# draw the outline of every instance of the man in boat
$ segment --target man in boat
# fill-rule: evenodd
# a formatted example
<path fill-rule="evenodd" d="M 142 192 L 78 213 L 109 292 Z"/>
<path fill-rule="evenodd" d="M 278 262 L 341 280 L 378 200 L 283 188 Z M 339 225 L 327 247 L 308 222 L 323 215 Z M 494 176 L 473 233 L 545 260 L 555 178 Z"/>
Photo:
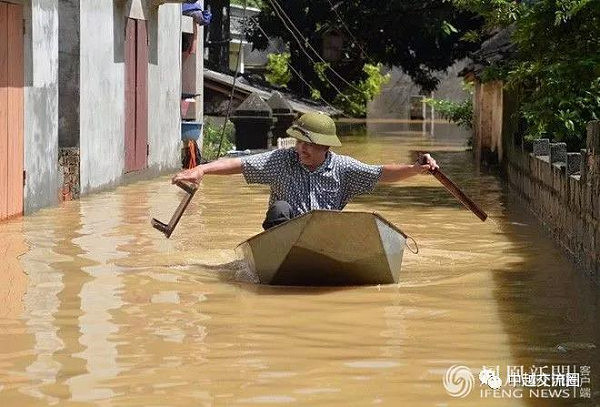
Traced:
<path fill-rule="evenodd" d="M 439 168 L 436 162 L 428 153 L 422 159 L 423 164 L 398 164 L 368 165 L 348 156 L 340 155 L 330 151 L 330 147 L 341 146 L 333 119 L 324 113 L 311 112 L 303 115 L 287 130 L 287 134 L 296 139 L 296 146 L 288 149 L 280 149 L 238 158 L 221 159 L 189 169 L 180 172 L 173 177 L 172 182 L 185 181 L 197 183 L 206 175 L 242 174 L 248 184 L 268 184 L 271 189 L 269 207 L 262 228 L 267 229 L 314 209 L 341 210 L 354 196 L 369 193 L 373 190 L 378 183 L 394 182 Z"/>

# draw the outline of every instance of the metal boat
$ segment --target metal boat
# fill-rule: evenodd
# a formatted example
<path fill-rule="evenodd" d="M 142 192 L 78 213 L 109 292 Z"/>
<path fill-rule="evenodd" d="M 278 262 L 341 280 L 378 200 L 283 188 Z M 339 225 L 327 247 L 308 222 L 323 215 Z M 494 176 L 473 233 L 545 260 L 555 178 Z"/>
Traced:
<path fill-rule="evenodd" d="M 260 233 L 241 243 L 238 247 L 251 271 L 257 275 L 260 283 L 274 285 L 313 286 L 337 286 L 370 285 L 397 283 L 407 236 L 402 231 L 378 214 L 367 212 L 347 212 L 323 210 L 314 210 Z"/>

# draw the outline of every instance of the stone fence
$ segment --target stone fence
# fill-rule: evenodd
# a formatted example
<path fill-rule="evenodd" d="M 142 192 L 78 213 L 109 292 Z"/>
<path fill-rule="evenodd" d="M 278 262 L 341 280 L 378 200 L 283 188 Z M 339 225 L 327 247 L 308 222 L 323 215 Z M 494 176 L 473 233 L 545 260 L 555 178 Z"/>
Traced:
<path fill-rule="evenodd" d="M 596 283 L 600 284 L 600 121 L 588 123 L 586 149 L 579 152 L 567 152 L 566 143 L 551 143 L 547 138 L 534 141 L 532 153 L 523 152 L 519 147 L 508 145 L 506 153 L 506 170 L 509 184 L 525 201 L 530 209 L 540 220 L 564 249 L 571 255 L 582 269 L 591 276 Z"/>

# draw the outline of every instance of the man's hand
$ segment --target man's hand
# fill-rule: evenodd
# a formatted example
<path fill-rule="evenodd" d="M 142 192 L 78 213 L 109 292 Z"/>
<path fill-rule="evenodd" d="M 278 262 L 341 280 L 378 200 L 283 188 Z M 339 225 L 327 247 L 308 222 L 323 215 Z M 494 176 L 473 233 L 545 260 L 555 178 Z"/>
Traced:
<path fill-rule="evenodd" d="M 179 181 L 184 181 L 191 182 L 197 185 L 201 180 L 204 174 L 203 169 L 202 171 L 201 165 L 193 168 L 181 171 L 175 175 L 172 179 L 172 183 L 175 183 Z"/>
<path fill-rule="evenodd" d="M 425 174 L 431 171 L 437 170 L 439 167 L 436 161 L 430 154 L 427 153 L 422 155 L 418 157 L 417 164 L 419 168 L 420 166 L 420 173 Z"/>

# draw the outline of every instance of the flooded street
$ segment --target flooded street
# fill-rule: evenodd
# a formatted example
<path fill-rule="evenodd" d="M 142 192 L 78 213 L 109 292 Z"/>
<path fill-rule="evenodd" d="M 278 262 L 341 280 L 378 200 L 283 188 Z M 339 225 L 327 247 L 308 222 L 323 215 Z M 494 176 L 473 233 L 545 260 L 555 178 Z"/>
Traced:
<path fill-rule="evenodd" d="M 415 151 L 430 150 L 444 171 L 490 215 L 485 224 L 459 203 L 431 176 L 419 176 L 400 183 L 379 186 L 373 194 L 356 199 L 345 210 L 376 211 L 415 239 L 420 249 L 418 255 L 406 250 L 398 285 L 332 288 L 288 288 L 256 285 L 234 251 L 238 244 L 260 231 L 269 196 L 267 187 L 246 185 L 241 175 L 205 178 L 170 240 L 149 226 L 152 216 L 167 222 L 184 194 L 165 177 L 127 185 L 0 224 L 0 406 L 93 405 L 114 406 L 333 405 L 437 406 L 522 405 L 598 405 L 600 401 L 600 292 L 565 257 L 520 204 L 509 198 L 500 178 L 484 172 L 477 174 L 463 136 L 448 125 L 436 124 L 434 137 L 403 123 L 369 123 L 368 133 L 343 136 L 340 151 L 368 163 L 411 162 Z M 590 383 L 568 388 L 564 398 L 506 392 L 495 397 L 477 376 L 483 366 L 498 368 L 504 382 L 508 365 L 528 370 L 533 366 L 588 368 Z M 464 398 L 452 397 L 442 383 L 445 373 L 453 364 L 471 368 L 475 378 L 471 392 Z M 583 388 L 591 389 L 589 398 L 579 396 Z"/>

